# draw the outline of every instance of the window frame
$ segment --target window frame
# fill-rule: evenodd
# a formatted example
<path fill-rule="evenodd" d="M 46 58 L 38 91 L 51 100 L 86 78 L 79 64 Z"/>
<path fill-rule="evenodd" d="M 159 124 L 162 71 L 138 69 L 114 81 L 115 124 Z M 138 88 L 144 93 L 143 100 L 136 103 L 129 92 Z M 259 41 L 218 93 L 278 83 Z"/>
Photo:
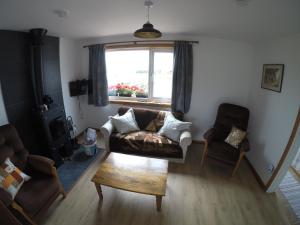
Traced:
<path fill-rule="evenodd" d="M 154 56 L 155 52 L 170 52 L 174 53 L 174 47 L 172 46 L 142 46 L 144 47 L 137 46 L 123 47 L 123 46 L 119 48 L 118 47 L 108 48 L 105 49 L 105 53 L 108 51 L 116 51 L 137 50 L 148 50 L 149 52 L 149 65 L 148 72 L 149 70 L 148 79 L 148 96 L 147 98 L 127 97 L 113 96 L 109 96 L 109 100 L 112 102 L 129 102 L 127 103 L 134 102 L 143 103 L 148 104 L 146 103 L 163 104 L 167 104 L 171 103 L 171 98 L 165 98 L 153 97 L 154 72 Z"/>

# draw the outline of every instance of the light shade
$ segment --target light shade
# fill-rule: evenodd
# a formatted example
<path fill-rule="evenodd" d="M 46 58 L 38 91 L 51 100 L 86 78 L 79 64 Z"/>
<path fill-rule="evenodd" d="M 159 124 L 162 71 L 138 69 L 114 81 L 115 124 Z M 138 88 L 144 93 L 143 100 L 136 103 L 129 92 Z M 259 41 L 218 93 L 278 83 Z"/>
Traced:
<path fill-rule="evenodd" d="M 158 38 L 162 36 L 161 32 L 158 30 L 154 29 L 153 25 L 149 22 L 148 22 L 143 25 L 143 28 L 139 29 L 134 32 L 134 36 L 138 38 Z"/>

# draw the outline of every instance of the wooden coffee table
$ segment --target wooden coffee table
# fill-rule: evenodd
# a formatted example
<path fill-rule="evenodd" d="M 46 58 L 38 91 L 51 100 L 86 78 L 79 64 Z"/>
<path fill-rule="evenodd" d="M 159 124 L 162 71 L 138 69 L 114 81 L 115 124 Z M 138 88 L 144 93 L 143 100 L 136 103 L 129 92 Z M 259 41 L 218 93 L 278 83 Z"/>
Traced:
<path fill-rule="evenodd" d="M 157 210 L 160 211 L 162 201 L 162 197 L 165 196 L 167 179 L 168 161 L 166 160 L 143 157 L 129 155 L 116 153 L 111 152 L 107 158 L 100 166 L 98 170 L 94 176 L 91 181 L 95 184 L 100 200 L 103 200 L 103 196 L 102 192 L 101 185 L 109 186 L 110 187 L 133 192 L 156 196 L 156 202 Z"/>

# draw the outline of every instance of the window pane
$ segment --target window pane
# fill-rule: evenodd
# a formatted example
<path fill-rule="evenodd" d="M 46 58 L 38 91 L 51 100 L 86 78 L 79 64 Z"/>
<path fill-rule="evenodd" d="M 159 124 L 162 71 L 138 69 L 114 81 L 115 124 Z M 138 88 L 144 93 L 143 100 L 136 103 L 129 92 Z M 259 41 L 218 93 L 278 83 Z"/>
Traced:
<path fill-rule="evenodd" d="M 148 97 L 148 87 L 149 65 L 149 50 L 125 50 L 121 51 L 106 51 L 106 64 L 109 93 L 110 96 L 131 97 Z"/>
<path fill-rule="evenodd" d="M 173 52 L 155 52 L 154 55 L 154 67 L 153 88 L 153 97 L 158 98 L 166 98 L 171 99 L 172 89 L 173 64 Z"/>

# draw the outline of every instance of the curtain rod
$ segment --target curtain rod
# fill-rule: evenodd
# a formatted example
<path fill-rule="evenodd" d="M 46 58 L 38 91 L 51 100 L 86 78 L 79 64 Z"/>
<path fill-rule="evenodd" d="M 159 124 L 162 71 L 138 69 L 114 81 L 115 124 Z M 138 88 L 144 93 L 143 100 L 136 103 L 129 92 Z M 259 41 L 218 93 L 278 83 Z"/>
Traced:
<path fill-rule="evenodd" d="M 104 43 L 100 43 L 106 45 L 120 44 L 131 43 L 135 44 L 142 43 L 158 43 L 167 42 L 171 42 L 180 41 L 178 40 L 146 40 L 142 41 L 128 41 L 116 42 Z M 199 41 L 187 41 L 187 42 L 195 44 L 199 44 Z M 82 47 L 84 48 L 90 47 L 95 45 L 97 44 L 95 44 L 90 44 L 92 45 L 86 45 Z"/>

